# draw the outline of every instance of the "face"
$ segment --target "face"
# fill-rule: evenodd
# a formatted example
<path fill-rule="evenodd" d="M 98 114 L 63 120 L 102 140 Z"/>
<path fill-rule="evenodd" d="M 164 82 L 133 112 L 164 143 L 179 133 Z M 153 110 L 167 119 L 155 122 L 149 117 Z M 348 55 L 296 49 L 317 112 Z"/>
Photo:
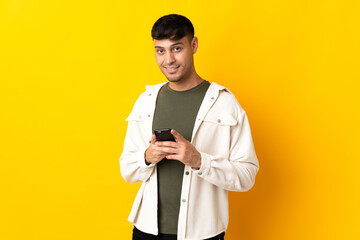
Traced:
<path fill-rule="evenodd" d="M 197 49 L 197 39 L 195 36 L 190 43 L 189 38 L 186 36 L 178 40 L 162 39 L 164 40 L 153 40 L 155 48 L 155 53 L 156 61 L 159 67 L 162 72 L 170 82 L 178 82 L 190 78 L 195 72 L 193 59 L 193 55 Z"/>

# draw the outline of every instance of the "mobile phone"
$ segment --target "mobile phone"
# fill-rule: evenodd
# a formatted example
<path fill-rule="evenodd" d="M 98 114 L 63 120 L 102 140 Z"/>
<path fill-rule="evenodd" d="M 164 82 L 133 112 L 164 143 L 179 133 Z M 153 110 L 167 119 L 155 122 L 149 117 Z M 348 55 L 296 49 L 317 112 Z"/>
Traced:
<path fill-rule="evenodd" d="M 174 137 L 171 133 L 171 129 L 167 128 L 168 129 L 158 129 L 154 130 L 154 132 L 156 136 L 156 140 L 159 141 L 171 141 L 175 142 L 175 138 Z"/>

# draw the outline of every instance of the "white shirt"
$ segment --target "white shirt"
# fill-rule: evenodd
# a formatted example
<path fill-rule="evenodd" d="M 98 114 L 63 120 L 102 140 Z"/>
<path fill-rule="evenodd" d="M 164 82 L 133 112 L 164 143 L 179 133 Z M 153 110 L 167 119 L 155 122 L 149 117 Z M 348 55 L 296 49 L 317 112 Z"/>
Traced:
<path fill-rule="evenodd" d="M 178 240 L 198 240 L 212 237 L 226 230 L 228 225 L 228 191 L 247 191 L 253 186 L 259 167 L 252 139 L 250 128 L 246 114 L 237 101 L 234 95 L 227 89 L 213 82 L 209 86 L 199 110 L 193 130 L 191 143 L 201 153 L 201 166 L 198 171 L 186 165 L 184 171 L 181 194 L 177 236 Z M 164 83 L 146 87 L 146 91 L 140 95 L 135 104 L 132 111 L 127 119 L 128 125 L 123 152 L 120 158 L 120 167 L 123 178 L 128 182 L 143 182 L 136 197 L 128 220 L 141 231 L 154 235 L 158 235 L 157 216 L 158 197 L 157 188 L 157 175 L 156 164 L 146 165 L 144 157 L 146 150 L 150 144 L 152 134 L 152 124 L 158 91 Z"/>

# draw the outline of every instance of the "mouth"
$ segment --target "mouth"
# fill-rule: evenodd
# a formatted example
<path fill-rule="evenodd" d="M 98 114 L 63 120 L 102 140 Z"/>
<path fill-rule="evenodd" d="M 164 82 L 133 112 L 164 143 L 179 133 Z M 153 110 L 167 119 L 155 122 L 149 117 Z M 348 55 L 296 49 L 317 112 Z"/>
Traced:
<path fill-rule="evenodd" d="M 168 73 L 173 73 L 177 72 L 177 71 L 179 67 L 180 66 L 175 66 L 177 67 L 164 67 Z"/>

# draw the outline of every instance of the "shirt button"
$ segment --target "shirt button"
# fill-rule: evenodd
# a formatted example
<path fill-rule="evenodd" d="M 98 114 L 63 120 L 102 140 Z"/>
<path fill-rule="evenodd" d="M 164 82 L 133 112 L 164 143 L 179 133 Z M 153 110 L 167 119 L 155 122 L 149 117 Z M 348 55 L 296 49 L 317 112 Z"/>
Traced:
<path fill-rule="evenodd" d="M 184 174 L 189 175 L 189 171 L 185 171 L 187 172 Z"/>
<path fill-rule="evenodd" d="M 150 114 L 147 116 L 150 117 Z"/>
<path fill-rule="evenodd" d="M 185 203 L 186 201 L 186 199 L 181 199 L 183 200 L 181 201 Z"/>
<path fill-rule="evenodd" d="M 221 120 L 219 119 L 217 119 L 217 123 L 221 123 Z"/>
<path fill-rule="evenodd" d="M 199 172 L 198 175 L 202 175 L 202 172 Z"/>
<path fill-rule="evenodd" d="M 148 94 L 148 96 L 151 96 L 151 94 Z"/>
<path fill-rule="evenodd" d="M 143 117 L 141 114 L 139 117 L 140 121 Z"/>

